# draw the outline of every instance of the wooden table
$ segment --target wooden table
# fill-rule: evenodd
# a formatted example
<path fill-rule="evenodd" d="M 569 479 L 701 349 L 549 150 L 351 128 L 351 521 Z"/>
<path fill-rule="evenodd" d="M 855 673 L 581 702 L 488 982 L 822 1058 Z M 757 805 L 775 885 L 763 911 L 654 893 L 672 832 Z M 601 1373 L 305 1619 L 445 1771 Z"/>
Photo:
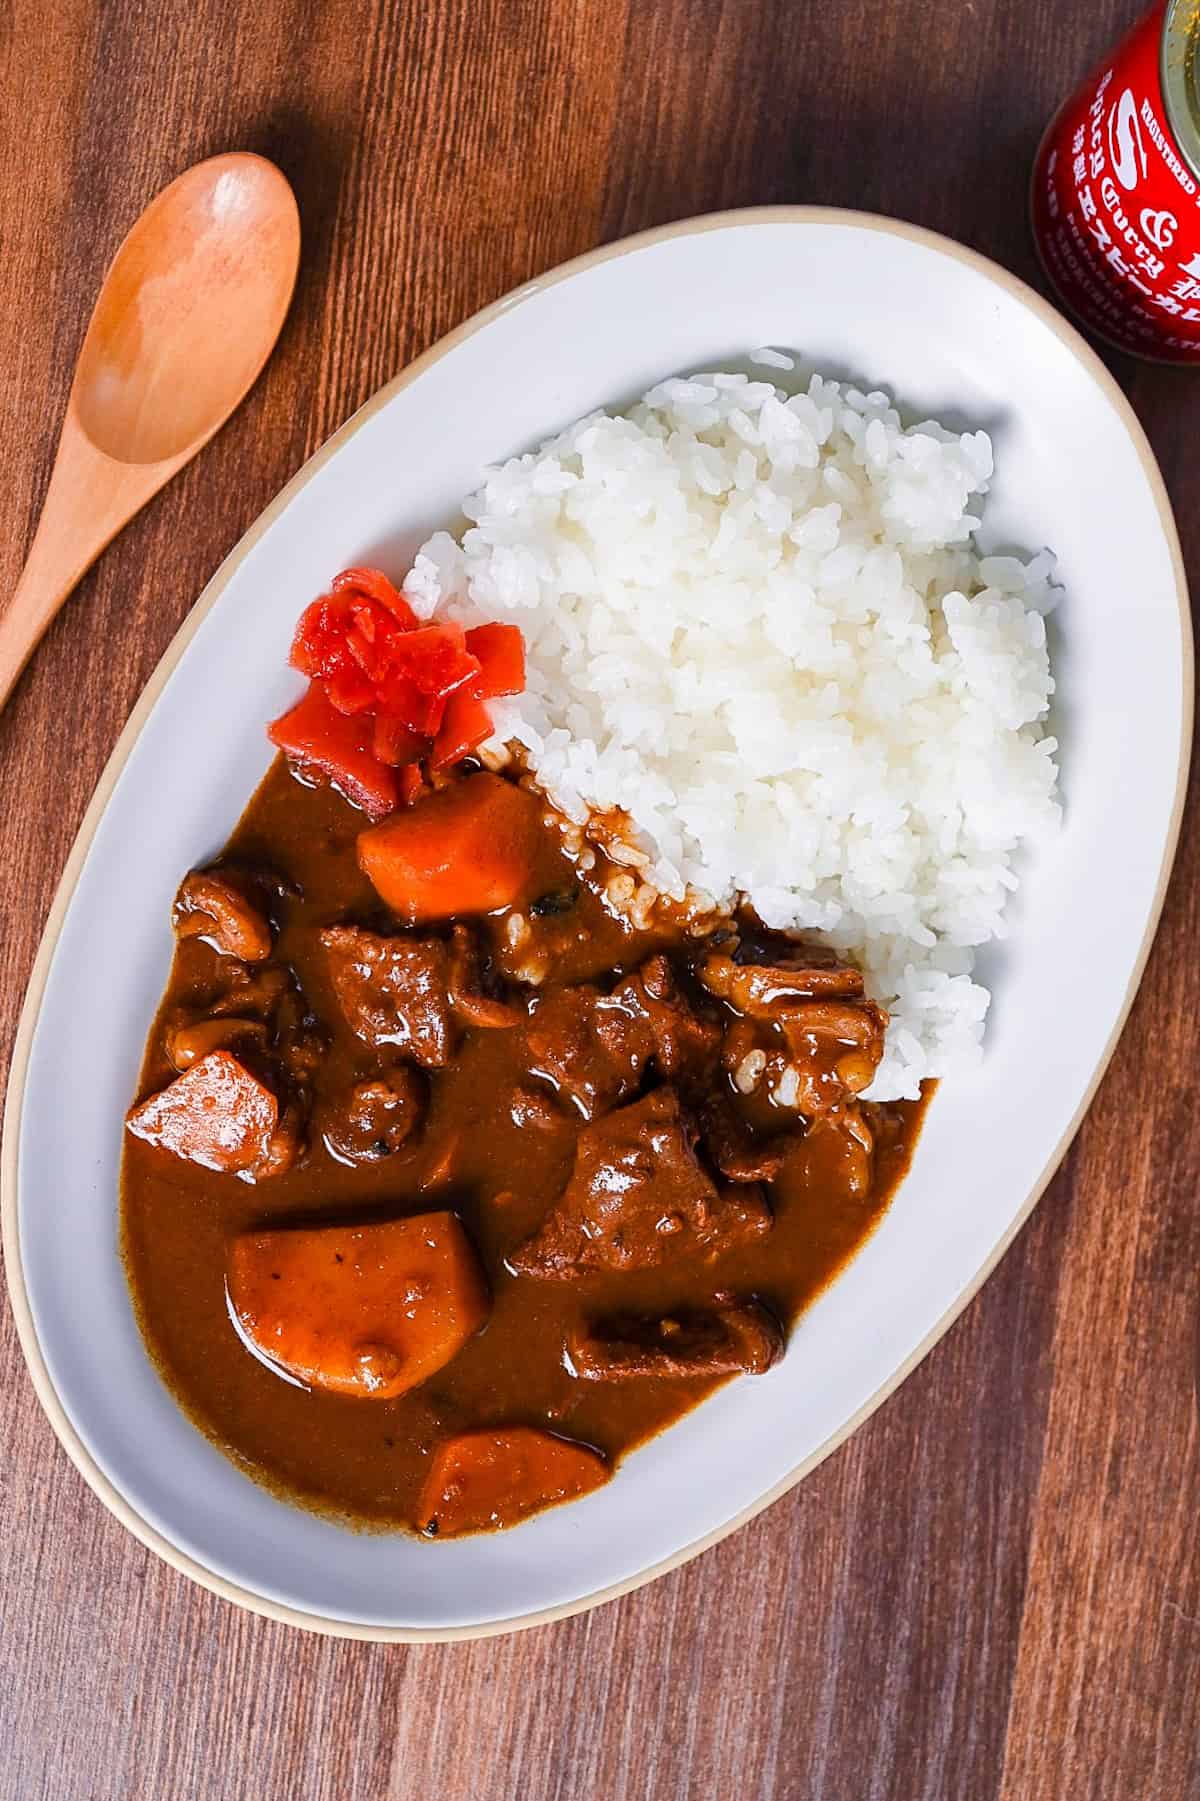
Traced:
<path fill-rule="evenodd" d="M 0 1308 L 0 1792 L 15 1801 L 364 1800 L 385 1796 L 547 1801 L 810 1801 L 1180 1801 L 1200 1794 L 1200 1580 L 1196 1398 L 1200 1140 L 1196 1103 L 1200 846 L 1190 816 L 1162 929 L 1132 1021 L 1085 1128 L 1035 1216 L 981 1295 L 899 1394 L 806 1483 L 733 1538 L 663 1581 L 583 1618 L 474 1647 L 381 1648 L 298 1635 L 224 1605 L 157 1562 L 110 1518 L 61 1454 L 25 1377 L 8 1310 Z M 800 200 L 878 209 L 948 232 L 1034 279 L 1023 204 L 1033 146 L 1055 103 L 1139 10 L 1137 0 L 728 0 L 264 0 L 108 0 L 16 1 L 14 28 L 1 40 L 0 343 L 4 344 L 1 593 L 14 584 L 47 476 L 72 365 L 92 298 L 114 245 L 155 190 L 197 158 L 231 146 L 265 151 L 296 184 L 306 237 L 298 300 L 267 376 L 214 445 L 148 508 L 83 584 L 0 720 L 0 1031 L 6 1056 L 43 919 L 88 796 L 137 693 L 213 568 L 291 472 L 387 376 L 478 307 L 563 258 L 645 225 L 726 206 Z M 1200 574 L 1200 377 L 1117 364 L 1165 468 L 1194 577 Z"/>

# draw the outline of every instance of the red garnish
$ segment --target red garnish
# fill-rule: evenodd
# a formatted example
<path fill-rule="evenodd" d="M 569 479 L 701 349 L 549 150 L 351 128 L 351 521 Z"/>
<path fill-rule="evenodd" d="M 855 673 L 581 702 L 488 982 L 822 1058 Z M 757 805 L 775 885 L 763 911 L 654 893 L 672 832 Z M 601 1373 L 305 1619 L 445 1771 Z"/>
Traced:
<path fill-rule="evenodd" d="M 465 630 L 454 621 L 421 622 L 403 594 L 377 569 L 349 568 L 335 577 L 329 592 L 310 605 L 300 619 L 290 654 L 291 664 L 313 680 L 300 703 L 269 729 L 271 738 L 295 764 L 325 772 L 348 798 L 375 818 L 413 801 L 426 787 L 421 765 L 444 770 L 454 765 L 492 734 L 492 722 L 486 700 L 521 692 L 525 681 L 523 640 L 517 627 L 497 622 Z"/>
<path fill-rule="evenodd" d="M 435 768 L 446 768 L 454 765 L 491 735 L 492 725 L 490 714 L 482 699 L 469 689 L 463 688 L 452 694 L 446 703 L 443 719 L 434 741 L 431 765 Z"/>
<path fill-rule="evenodd" d="M 391 767 L 416 764 L 429 753 L 429 739 L 414 732 L 400 720 L 391 715 L 379 713 L 375 716 L 372 743 L 373 754 L 383 763 Z"/>
<path fill-rule="evenodd" d="M 480 695 L 485 699 L 516 695 L 522 692 L 525 686 L 525 664 L 522 634 L 518 628 L 508 624 L 493 622 L 468 630 L 465 635 L 466 648 L 478 661 L 481 667 Z"/>
<path fill-rule="evenodd" d="M 397 808 L 400 790 L 394 772 L 379 761 L 372 750 L 373 722 L 365 715 L 348 717 L 332 706 L 322 682 L 315 678 L 297 705 L 267 729 L 270 739 L 288 758 L 302 768 L 318 770 L 328 775 L 349 801 L 363 809 L 372 819 L 381 819 Z"/>
<path fill-rule="evenodd" d="M 403 766 L 398 773 L 401 802 L 403 806 L 410 806 L 426 789 L 427 785 L 419 763 L 414 762 Z"/>
<path fill-rule="evenodd" d="M 346 633 L 351 617 L 349 601 L 324 596 L 307 608 L 301 617 L 293 642 L 289 660 L 295 668 L 312 677 L 326 677 L 349 662 L 346 642 Z"/>
<path fill-rule="evenodd" d="M 381 571 L 357 567 L 343 571 L 335 577 L 331 585 L 334 594 L 352 592 L 366 596 L 383 607 L 407 630 L 415 628 L 418 623 L 417 616 L 406 599 Z"/>
<path fill-rule="evenodd" d="M 376 691 L 362 670 L 352 663 L 334 670 L 326 679 L 327 693 L 332 704 L 343 714 L 354 714 L 363 712 L 373 707 L 376 701 Z"/>
<path fill-rule="evenodd" d="M 443 698 L 481 675 L 481 664 L 465 649 L 465 635 L 461 627 L 453 623 L 427 625 L 401 636 L 396 644 L 392 667 L 413 682 L 422 693 Z"/>
<path fill-rule="evenodd" d="M 445 702 L 437 695 L 423 693 L 406 675 L 394 674 L 386 677 L 380 684 L 377 692 L 380 709 L 400 720 L 411 731 L 421 737 L 432 738 L 440 727 Z"/>

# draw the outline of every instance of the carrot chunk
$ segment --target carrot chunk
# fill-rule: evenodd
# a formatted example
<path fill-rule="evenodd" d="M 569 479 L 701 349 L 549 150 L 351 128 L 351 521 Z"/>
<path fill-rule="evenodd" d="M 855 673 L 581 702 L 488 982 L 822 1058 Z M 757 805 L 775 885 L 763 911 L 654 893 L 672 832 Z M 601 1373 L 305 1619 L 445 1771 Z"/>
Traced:
<path fill-rule="evenodd" d="M 455 1215 L 445 1210 L 378 1224 L 286 1229 L 238 1236 L 230 1247 L 227 1272 L 228 1299 L 244 1336 L 264 1359 L 308 1386 L 358 1398 L 390 1399 L 412 1389 L 445 1365 L 487 1318 L 489 1303 L 483 1276 L 465 1232 Z"/>
<path fill-rule="evenodd" d="M 528 888 L 536 849 L 540 806 L 530 792 L 489 773 L 477 773 L 438 791 L 403 812 L 358 836 L 358 862 L 388 906 L 406 923 L 414 925 L 503 908 L 519 900 Z"/>
<path fill-rule="evenodd" d="M 593 1450 L 536 1428 L 518 1427 L 467 1431 L 444 1441 L 436 1452 L 419 1502 L 418 1529 L 441 1537 L 508 1526 L 536 1512 L 594 1490 L 606 1482 L 610 1473 L 606 1460 Z"/>
<path fill-rule="evenodd" d="M 252 1170 L 264 1160 L 280 1120 L 277 1097 L 227 1050 L 215 1050 L 197 1061 L 168 1086 L 131 1110 L 127 1118 L 128 1128 L 136 1137 L 219 1174 Z"/>

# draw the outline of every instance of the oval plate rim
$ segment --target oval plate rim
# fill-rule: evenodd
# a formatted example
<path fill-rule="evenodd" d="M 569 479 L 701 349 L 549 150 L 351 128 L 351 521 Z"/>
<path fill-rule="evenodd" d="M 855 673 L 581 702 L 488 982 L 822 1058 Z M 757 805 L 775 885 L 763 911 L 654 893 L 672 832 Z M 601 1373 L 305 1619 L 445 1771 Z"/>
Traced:
<path fill-rule="evenodd" d="M 1049 300 L 996 262 L 939 233 L 881 215 L 841 208 L 795 205 L 734 209 L 661 225 L 582 254 L 502 296 L 446 335 L 379 389 L 303 464 L 232 549 L 201 592 L 145 686 L 114 746 L 85 812 L 55 893 L 32 969 L 13 1045 L 0 1146 L 0 1233 L 8 1292 L 19 1342 L 38 1399 L 66 1455 L 105 1507 L 149 1550 L 211 1593 L 268 1619 L 331 1637 L 393 1643 L 461 1642 L 515 1632 L 585 1612 L 666 1575 L 736 1531 L 798 1484 L 859 1428 L 929 1353 L 979 1291 L 1028 1219 L 1074 1139 L 1111 1060 L 1139 988 L 1162 912 L 1182 822 L 1193 730 L 1194 674 L 1189 593 L 1178 532 L 1162 473 L 1143 429 L 1126 396 L 1100 357 Z M 144 1519 L 102 1472 L 66 1414 L 51 1381 L 34 1326 L 20 1256 L 18 1226 L 19 1137 L 32 1039 L 62 925 L 97 828 L 141 730 L 204 618 L 255 545 L 320 470 L 373 416 L 438 360 L 523 300 L 601 264 L 678 237 L 742 226 L 838 225 L 900 238 L 954 259 L 1001 287 L 1053 331 L 1104 393 L 1127 431 L 1145 472 L 1171 557 L 1180 614 L 1183 688 L 1176 788 L 1154 898 L 1114 1029 L 1102 1047 L 1082 1100 L 1036 1182 L 984 1264 L 917 1346 L 843 1426 L 748 1506 L 716 1528 L 634 1575 L 559 1605 L 501 1620 L 448 1628 L 393 1627 L 335 1619 L 291 1608 L 227 1580 L 183 1552 Z"/>

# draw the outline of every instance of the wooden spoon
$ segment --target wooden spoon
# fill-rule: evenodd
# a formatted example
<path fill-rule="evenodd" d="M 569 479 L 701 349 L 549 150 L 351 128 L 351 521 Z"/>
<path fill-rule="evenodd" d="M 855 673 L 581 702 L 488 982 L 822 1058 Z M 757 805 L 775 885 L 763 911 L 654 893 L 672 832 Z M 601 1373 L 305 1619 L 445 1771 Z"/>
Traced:
<path fill-rule="evenodd" d="M 88 567 L 123 526 L 216 432 L 250 389 L 278 338 L 294 289 L 300 246 L 298 207 L 288 181 L 271 162 L 250 153 L 227 153 L 198 164 L 162 190 L 123 241 L 105 278 L 80 354 L 44 507 L 22 576 L 0 620 L 0 708 L 48 625 Z"/>

